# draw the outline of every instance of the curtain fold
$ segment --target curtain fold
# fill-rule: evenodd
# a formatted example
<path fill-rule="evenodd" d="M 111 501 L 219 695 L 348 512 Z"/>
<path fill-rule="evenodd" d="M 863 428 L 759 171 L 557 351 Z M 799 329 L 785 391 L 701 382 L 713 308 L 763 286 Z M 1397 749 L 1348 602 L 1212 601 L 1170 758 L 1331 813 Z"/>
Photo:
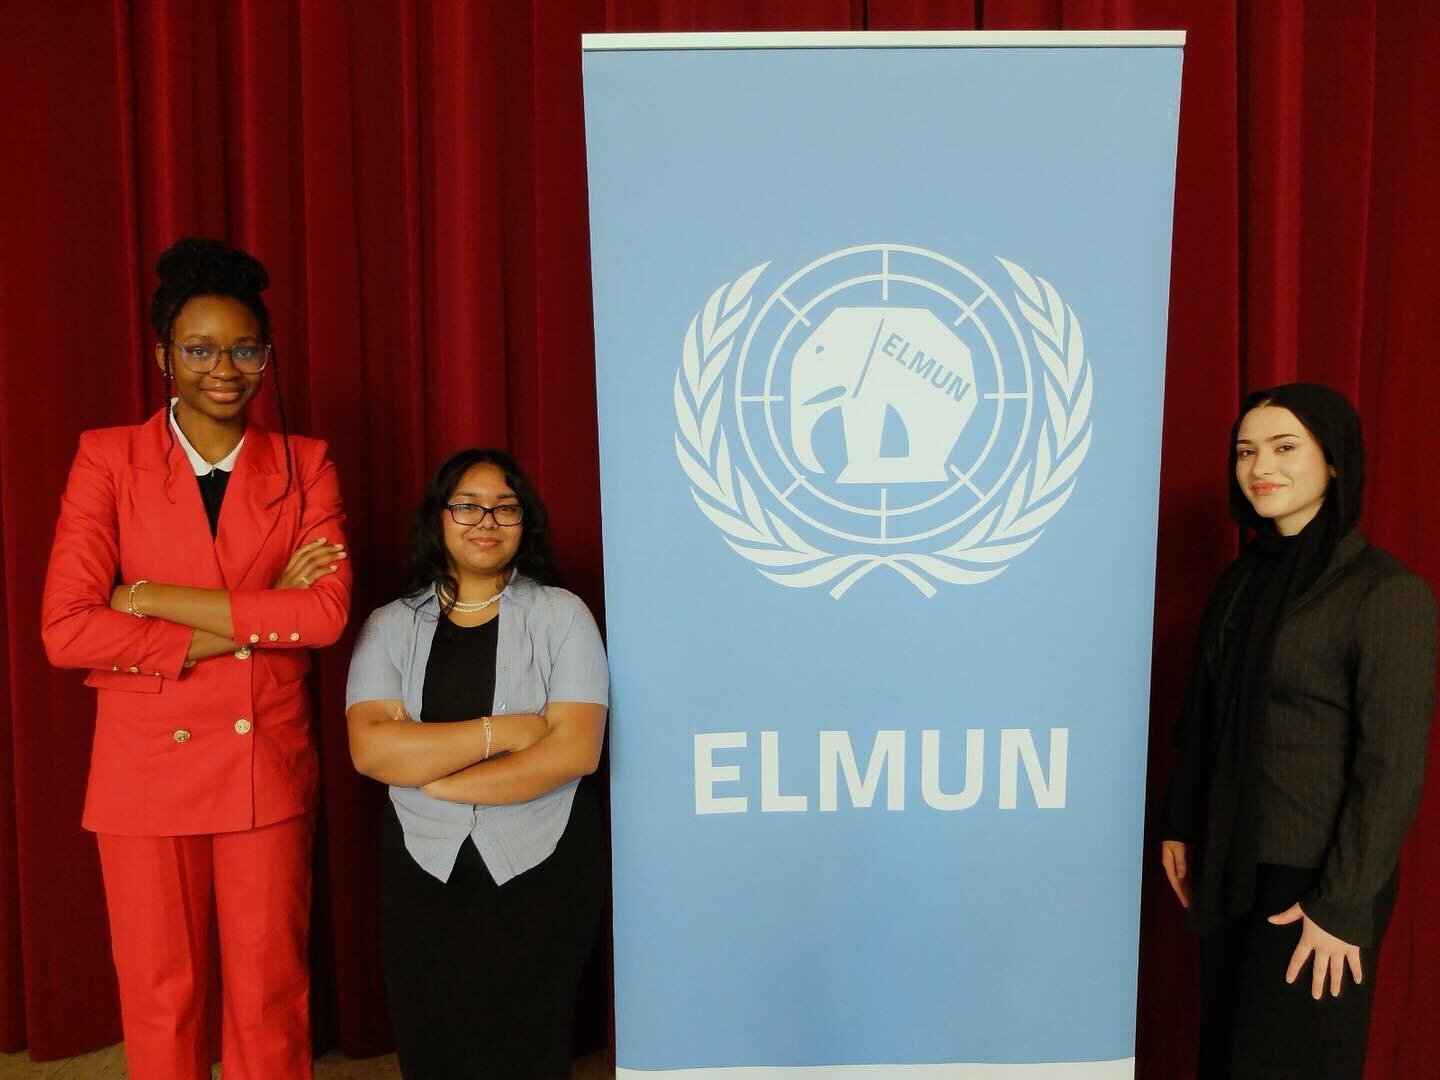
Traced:
<path fill-rule="evenodd" d="M 1365 522 L 1372 536 L 1440 587 L 1440 557 L 1430 540 L 1440 517 L 1440 433 L 1426 407 L 1440 397 L 1434 342 L 1440 338 L 1440 240 L 1437 52 L 1440 10 L 1431 4 L 1152 0 L 526 0 L 497 5 L 445 0 L 58 1 L 44 6 L 0 4 L 0 142 L 10 155 L 0 183 L 0 638 L 0 1051 L 27 1047 L 36 1059 L 66 1056 L 117 1040 L 119 1024 L 94 839 L 79 828 L 94 703 L 77 674 L 49 668 L 38 638 L 39 600 L 58 498 L 81 429 L 139 421 L 161 404 L 147 311 L 155 256 L 179 234 L 216 234 L 255 252 L 271 270 L 278 375 L 290 428 L 327 439 L 342 479 L 357 575 L 353 626 L 402 588 L 411 507 L 434 464 L 464 444 L 509 445 L 534 476 L 552 511 L 557 556 L 568 583 L 603 615 L 579 34 L 667 30 L 1179 28 L 1188 31 L 1177 183 L 1156 602 L 1150 797 L 1155 806 L 1172 762 L 1169 735 L 1201 606 L 1237 540 L 1225 517 L 1225 433 L 1244 389 L 1299 377 L 1329 382 L 1355 397 L 1365 421 L 1371 465 Z M 349 638 L 319 655 L 314 678 L 323 781 L 312 958 L 317 1039 L 359 1057 L 387 1049 L 390 1040 L 379 967 L 377 824 L 384 791 L 351 769 L 341 711 Z M 1434 770 L 1406 853 L 1400 902 L 1382 956 L 1368 1076 L 1390 1080 L 1440 1073 L 1440 989 L 1423 976 L 1440 962 L 1440 926 L 1425 918 L 1427 897 L 1440 889 L 1440 779 Z M 1137 1075 L 1165 1079 L 1193 1076 L 1195 952 L 1159 868 L 1153 829 L 1144 856 Z M 603 958 L 586 986 L 587 1030 L 603 1032 L 607 1005 Z M 281 418 L 273 377 L 258 404 L 267 423 Z"/>

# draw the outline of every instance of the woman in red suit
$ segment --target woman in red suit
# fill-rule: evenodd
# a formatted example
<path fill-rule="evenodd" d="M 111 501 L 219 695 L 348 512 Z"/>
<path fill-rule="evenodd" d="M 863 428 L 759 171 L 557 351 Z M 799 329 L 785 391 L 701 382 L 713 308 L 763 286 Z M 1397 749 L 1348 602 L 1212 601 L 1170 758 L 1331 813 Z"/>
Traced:
<path fill-rule="evenodd" d="M 276 381 L 283 430 L 273 433 L 246 416 L 274 361 L 269 315 L 261 297 L 269 278 L 257 259 L 212 240 L 179 241 L 160 257 L 152 317 L 169 404 L 144 424 L 83 432 L 64 494 L 45 586 L 42 633 L 49 657 L 57 666 L 88 669 L 86 683 L 98 689 L 98 707 L 83 825 L 98 835 L 130 1073 L 139 1080 L 194 1080 L 211 1075 L 203 1022 L 211 919 L 217 921 L 224 989 L 222 1051 L 226 1080 L 273 1080 L 310 1077 L 307 954 L 311 843 L 318 768 L 304 680 L 311 648 L 334 643 L 347 621 L 350 588 L 337 477 L 322 442 L 288 434 Z"/>

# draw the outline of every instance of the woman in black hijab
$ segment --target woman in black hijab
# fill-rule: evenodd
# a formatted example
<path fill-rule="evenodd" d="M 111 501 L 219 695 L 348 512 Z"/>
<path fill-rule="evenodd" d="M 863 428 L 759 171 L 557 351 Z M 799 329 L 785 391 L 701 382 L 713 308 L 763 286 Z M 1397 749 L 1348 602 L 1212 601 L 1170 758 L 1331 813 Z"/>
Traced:
<path fill-rule="evenodd" d="M 1254 535 L 1219 581 L 1202 623 L 1178 736 L 1178 761 L 1168 800 L 1163 860 L 1168 879 L 1201 940 L 1201 1080 L 1360 1078 L 1363 1070 L 1377 951 L 1395 899 L 1400 845 L 1418 807 L 1434 695 L 1437 609 L 1427 584 L 1359 532 L 1364 452 L 1358 416 L 1344 396 L 1320 385 L 1295 383 L 1249 395 L 1231 432 L 1230 514 Z"/>

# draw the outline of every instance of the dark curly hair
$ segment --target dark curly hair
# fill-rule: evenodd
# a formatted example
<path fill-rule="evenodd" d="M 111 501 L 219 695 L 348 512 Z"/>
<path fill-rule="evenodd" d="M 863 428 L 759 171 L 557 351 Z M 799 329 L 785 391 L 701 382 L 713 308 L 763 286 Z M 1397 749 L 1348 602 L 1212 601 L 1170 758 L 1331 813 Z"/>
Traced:
<path fill-rule="evenodd" d="M 497 467 L 523 507 L 522 534 L 519 547 L 511 566 L 540 583 L 548 585 L 560 584 L 550 550 L 548 516 L 539 494 L 510 455 L 494 448 L 470 448 L 455 453 L 441 465 L 427 487 L 416 509 L 412 530 L 411 557 L 412 591 L 442 586 L 454 601 L 460 594 L 445 544 L 441 517 L 452 494 L 466 472 L 478 464 L 491 464 Z"/>
<path fill-rule="evenodd" d="M 286 486 L 274 502 L 284 498 L 293 484 L 293 466 L 288 437 L 288 424 L 278 371 L 278 358 L 273 345 L 269 312 L 260 294 L 269 286 L 269 275 L 259 260 L 249 253 L 210 238 L 189 237 L 178 240 L 162 253 L 156 263 L 156 273 L 160 279 L 151 304 L 151 322 L 164 351 L 164 407 L 168 409 L 173 393 L 173 329 L 176 318 L 189 300 L 198 296 L 211 296 L 235 299 L 244 304 L 259 322 L 263 339 L 271 345 L 271 360 L 286 463 Z M 166 426 L 173 446 L 173 432 Z"/>

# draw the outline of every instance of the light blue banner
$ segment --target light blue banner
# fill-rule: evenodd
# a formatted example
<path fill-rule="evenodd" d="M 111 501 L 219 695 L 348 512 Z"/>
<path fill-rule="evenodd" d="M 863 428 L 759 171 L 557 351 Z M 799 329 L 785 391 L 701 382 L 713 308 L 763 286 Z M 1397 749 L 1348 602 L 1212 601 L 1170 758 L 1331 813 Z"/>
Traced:
<path fill-rule="evenodd" d="M 1129 1077 L 1133 1072 L 1137 938 L 1163 375 L 1181 53 L 1179 35 L 993 35 L 590 38 L 584 58 L 612 718 L 617 1057 L 621 1077 L 659 1073 L 698 1077 Z"/>

